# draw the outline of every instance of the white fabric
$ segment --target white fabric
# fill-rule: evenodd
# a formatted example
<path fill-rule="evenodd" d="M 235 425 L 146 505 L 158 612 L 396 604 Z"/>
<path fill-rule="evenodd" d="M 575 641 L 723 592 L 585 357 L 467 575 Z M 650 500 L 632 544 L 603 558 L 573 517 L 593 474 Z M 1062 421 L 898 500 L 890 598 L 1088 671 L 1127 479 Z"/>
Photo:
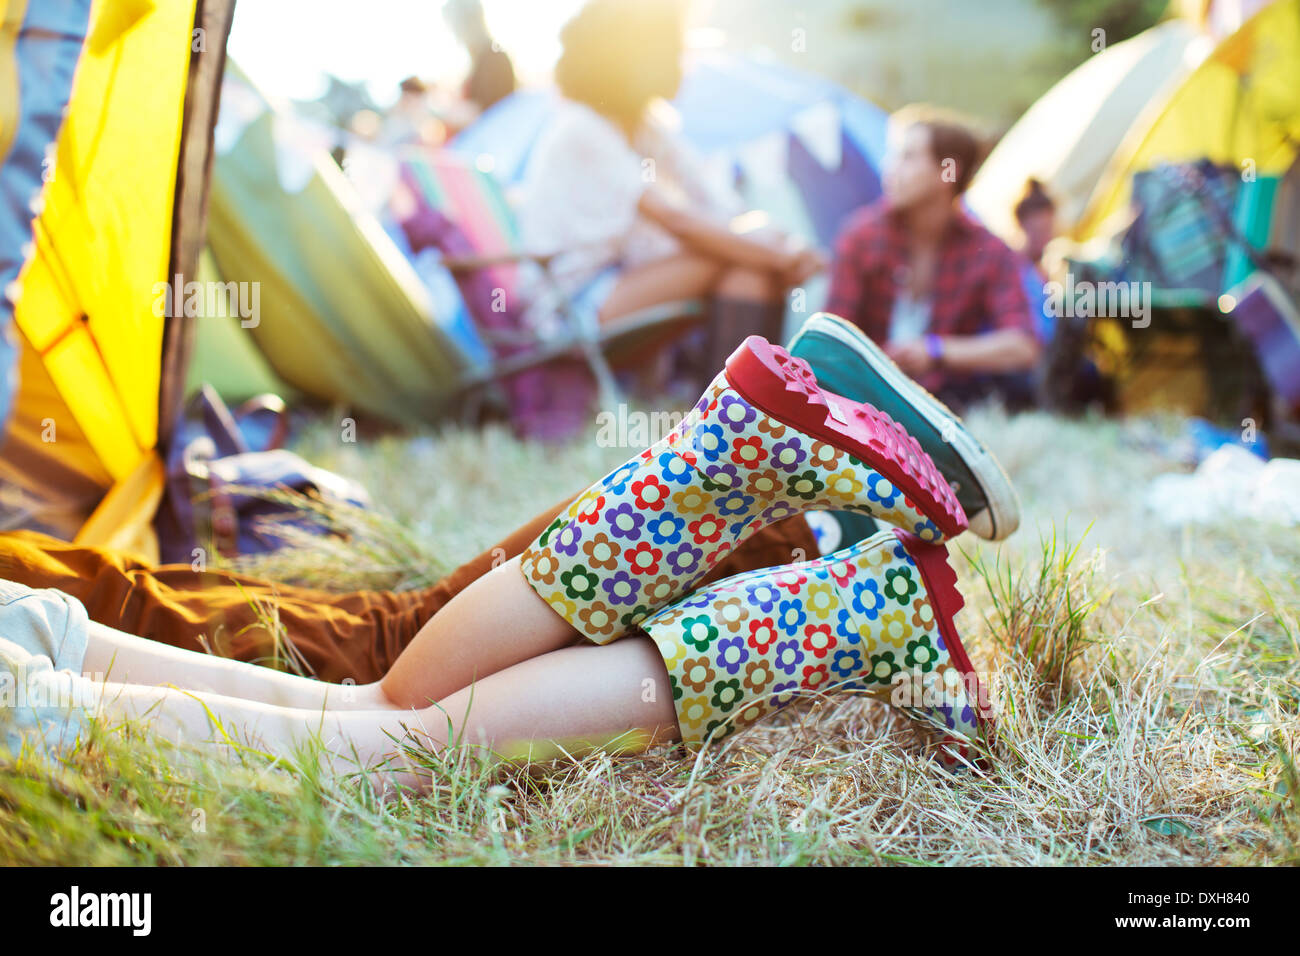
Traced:
<path fill-rule="evenodd" d="M 83 683 L 80 673 L 88 641 L 88 616 L 82 603 L 66 593 L 51 589 L 38 590 L 0 579 L 0 731 L 11 754 L 19 752 L 24 737 L 30 737 L 49 751 L 71 746 L 83 727 L 84 711 L 76 692 Z"/>
<path fill-rule="evenodd" d="M 900 292 L 895 299 L 891 313 L 889 342 L 894 343 L 913 341 L 926 334 L 929 327 L 932 303 L 930 299 L 916 300 L 908 292 Z"/>
<path fill-rule="evenodd" d="M 614 125 L 586 106 L 565 100 L 535 145 L 523 181 L 516 213 L 522 247 L 533 253 L 559 253 L 551 272 L 566 291 L 573 292 L 604 267 L 620 259 L 622 241 L 635 222 L 639 200 L 649 183 L 643 176 L 641 159 Z"/>
<path fill-rule="evenodd" d="M 1221 447 L 1205 458 L 1193 474 L 1173 473 L 1156 476 L 1147 488 L 1146 503 L 1166 524 L 1177 525 L 1247 518 L 1284 526 L 1300 526 L 1300 460 L 1276 458 L 1266 462 L 1245 449 L 1229 444 Z"/>
<path fill-rule="evenodd" d="M 636 267 L 680 252 L 678 240 L 639 214 L 638 205 L 645 190 L 653 185 L 672 199 L 695 211 L 717 216 L 722 222 L 741 211 L 741 199 L 690 149 L 662 115 L 653 112 L 631 142 L 615 124 L 584 104 L 562 99 L 553 119 L 535 144 L 520 189 L 515 211 L 523 248 L 532 253 L 559 253 L 550 268 L 560 295 L 570 299 L 608 266 Z M 520 276 L 534 315 L 548 304 L 549 290 L 536 273 L 525 272 Z"/>

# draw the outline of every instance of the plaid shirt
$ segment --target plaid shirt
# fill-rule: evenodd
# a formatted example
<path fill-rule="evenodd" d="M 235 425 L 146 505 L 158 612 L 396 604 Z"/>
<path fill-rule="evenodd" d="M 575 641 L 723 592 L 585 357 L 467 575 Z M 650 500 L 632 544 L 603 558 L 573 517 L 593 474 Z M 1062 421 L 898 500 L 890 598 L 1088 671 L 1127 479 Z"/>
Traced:
<path fill-rule="evenodd" d="M 928 332 L 938 335 L 974 335 L 994 330 L 1019 329 L 1034 336 L 1035 326 L 1022 282 L 1019 257 L 1008 246 L 958 208 L 939 249 Z M 831 273 L 831 285 L 826 310 L 855 323 L 876 342 L 882 344 L 889 338 L 891 315 L 896 294 L 904 285 L 908 263 L 907 236 L 903 226 L 888 212 L 883 198 L 854 213 L 837 239 Z"/>

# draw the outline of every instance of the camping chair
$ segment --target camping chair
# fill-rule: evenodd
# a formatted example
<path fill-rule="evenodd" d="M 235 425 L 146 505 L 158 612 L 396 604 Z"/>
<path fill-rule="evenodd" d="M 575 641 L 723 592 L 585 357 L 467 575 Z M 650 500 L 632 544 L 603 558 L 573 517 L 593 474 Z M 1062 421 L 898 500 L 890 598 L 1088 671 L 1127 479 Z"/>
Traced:
<path fill-rule="evenodd" d="M 470 373 L 462 385 L 467 390 L 494 384 L 516 373 L 550 363 L 565 356 L 578 355 L 586 362 L 606 404 L 614 404 L 620 392 L 612 368 L 627 365 L 680 336 L 703 319 L 703 302 L 693 299 L 665 303 L 600 324 L 594 307 L 556 295 L 556 328 L 531 328 L 518 311 L 512 316 L 483 303 L 466 301 L 478 331 L 494 358 L 489 367 Z M 559 252 L 539 253 L 523 249 L 513 211 L 495 178 L 464 156 L 450 151 L 407 147 L 400 152 L 401 179 L 416 193 L 423 212 L 434 211 L 456 228 L 456 242 L 439 241 L 441 264 L 456 276 L 464 294 L 467 280 L 476 276 L 497 295 L 514 302 L 520 269 L 533 265 L 552 290 L 557 289 L 550 267 Z M 410 233 L 410 217 L 402 225 Z"/>

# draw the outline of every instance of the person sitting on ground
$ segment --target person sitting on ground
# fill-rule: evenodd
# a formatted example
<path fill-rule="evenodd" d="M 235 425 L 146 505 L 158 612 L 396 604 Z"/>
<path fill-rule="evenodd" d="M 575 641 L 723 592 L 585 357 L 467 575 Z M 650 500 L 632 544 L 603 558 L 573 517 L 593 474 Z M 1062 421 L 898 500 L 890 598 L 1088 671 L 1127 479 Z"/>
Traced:
<path fill-rule="evenodd" d="M 711 297 L 709 340 L 699 351 L 695 390 L 748 333 L 782 340 L 785 292 L 824 267 L 822 255 L 775 231 L 740 234 L 733 224 L 743 211 L 733 190 L 711 181 L 694 155 L 666 119 L 682 78 L 684 22 L 680 4 L 660 0 L 590 0 L 563 29 L 555 79 L 562 96 L 558 110 L 534 146 L 516 207 L 523 246 L 534 253 L 558 253 L 550 269 L 559 288 L 552 293 L 591 307 L 603 323 L 664 303 Z M 546 309 L 546 286 L 536 284 L 537 309 Z"/>
<path fill-rule="evenodd" d="M 1056 238 L 1056 204 L 1039 180 L 1030 177 L 1021 196 L 1013 210 L 1022 235 L 1020 251 L 1026 261 L 1022 265 L 1026 293 L 1036 324 L 1039 340 L 1043 349 L 1038 386 L 1038 404 L 1059 411 L 1073 411 L 1095 403 L 1108 404 L 1107 386 L 1095 363 L 1086 353 L 1088 337 L 1088 323 L 1053 315 L 1047 288 L 1054 270 L 1063 268 L 1058 257 L 1049 256 L 1048 248 Z"/>
<path fill-rule="evenodd" d="M 1046 258 L 1047 245 L 1056 237 L 1055 203 L 1039 180 L 1030 177 L 1026 184 L 1025 191 L 1014 207 L 1014 214 L 1021 233 L 1021 241 L 1018 251 L 1022 258 L 1021 269 L 1026 294 L 1035 323 L 1040 344 L 1046 348 L 1051 341 L 1054 330 L 1054 318 L 1049 310 L 1046 286 L 1050 276 Z"/>
<path fill-rule="evenodd" d="M 837 238 L 826 310 L 859 325 L 906 372 L 952 407 L 959 408 L 999 390 L 1010 405 L 1027 404 L 1032 394 L 1032 371 L 1041 355 L 1016 253 L 962 210 L 960 200 L 979 163 L 980 145 L 970 127 L 952 114 L 925 106 L 911 106 L 890 117 L 887 151 L 882 171 L 883 197 L 855 213 Z"/>

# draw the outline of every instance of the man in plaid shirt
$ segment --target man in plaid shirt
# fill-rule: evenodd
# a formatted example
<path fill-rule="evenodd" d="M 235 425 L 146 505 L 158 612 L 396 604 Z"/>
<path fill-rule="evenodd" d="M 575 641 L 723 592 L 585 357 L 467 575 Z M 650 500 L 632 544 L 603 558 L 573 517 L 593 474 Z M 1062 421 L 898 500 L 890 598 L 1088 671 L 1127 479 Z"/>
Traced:
<path fill-rule="evenodd" d="M 978 140 L 966 126 L 939 112 L 915 106 L 890 117 L 890 144 L 882 172 L 883 198 L 853 214 L 836 242 L 827 310 L 854 323 L 879 344 L 903 371 L 951 405 L 962 405 L 994 390 L 1016 404 L 1029 398 L 1031 376 L 1040 351 L 1016 253 L 965 213 L 959 201 L 975 170 L 979 153 Z"/>

